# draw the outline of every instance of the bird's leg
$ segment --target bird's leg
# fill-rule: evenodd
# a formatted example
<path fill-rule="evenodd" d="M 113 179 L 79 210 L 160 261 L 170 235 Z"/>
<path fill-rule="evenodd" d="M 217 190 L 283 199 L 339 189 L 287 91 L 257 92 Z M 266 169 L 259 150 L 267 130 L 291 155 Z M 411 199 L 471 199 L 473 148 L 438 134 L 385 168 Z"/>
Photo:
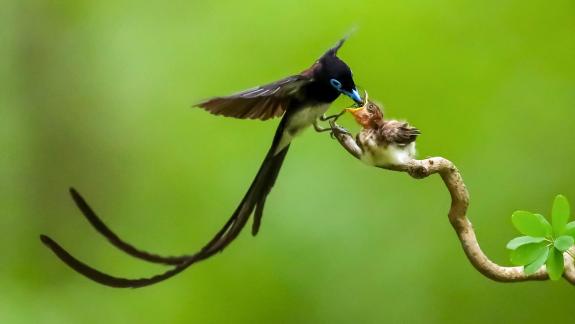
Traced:
<path fill-rule="evenodd" d="M 334 119 L 333 120 L 335 121 L 344 114 L 345 114 L 346 110 L 342 110 L 340 113 L 328 116 L 324 115 L 326 114 L 321 114 L 323 115 L 318 118 L 322 121 L 326 121 Z"/>
<path fill-rule="evenodd" d="M 329 123 L 331 127 L 331 135 L 337 139 L 340 144 L 352 155 L 358 159 L 360 159 L 363 154 L 363 151 L 354 138 L 351 133 L 344 128 L 335 123 L 336 122 L 330 119 Z"/>
<path fill-rule="evenodd" d="M 322 114 L 319 118 L 319 119 L 314 121 L 314 129 L 318 132 L 324 132 L 329 131 L 333 132 L 332 127 L 326 128 L 320 126 L 317 120 L 322 121 L 332 121 L 334 122 L 346 112 L 347 111 L 343 110 L 340 113 L 328 116 L 324 114 Z"/>
<path fill-rule="evenodd" d="M 325 128 L 319 125 L 319 123 L 317 119 L 316 119 L 313 124 L 313 126 L 316 132 L 323 132 L 332 131 L 332 129 L 330 128 Z"/>

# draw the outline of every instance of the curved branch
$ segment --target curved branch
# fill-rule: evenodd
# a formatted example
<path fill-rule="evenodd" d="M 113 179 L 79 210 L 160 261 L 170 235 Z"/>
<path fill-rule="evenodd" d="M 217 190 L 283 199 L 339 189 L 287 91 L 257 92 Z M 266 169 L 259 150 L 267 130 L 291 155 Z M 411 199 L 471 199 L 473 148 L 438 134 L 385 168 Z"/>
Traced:
<path fill-rule="evenodd" d="M 412 177 L 416 179 L 422 179 L 434 174 L 440 175 L 451 196 L 451 207 L 448 214 L 448 218 L 460 241 L 463 249 L 470 263 L 482 274 L 490 279 L 500 282 L 538 281 L 550 279 L 544 266 L 532 275 L 526 275 L 521 266 L 509 267 L 499 265 L 489 259 L 481 249 L 476 237 L 472 224 L 466 215 L 469 204 L 469 195 L 461 174 L 452 162 L 442 157 L 433 157 L 422 160 L 411 160 L 402 165 L 382 166 L 377 167 L 389 170 L 408 173 Z M 575 268 L 574 261 L 568 253 L 564 253 L 565 269 L 563 276 L 571 284 L 575 285 Z M 353 148 L 349 147 L 351 143 L 355 143 L 349 133 L 337 131 L 333 135 L 348 152 L 353 152 Z"/>

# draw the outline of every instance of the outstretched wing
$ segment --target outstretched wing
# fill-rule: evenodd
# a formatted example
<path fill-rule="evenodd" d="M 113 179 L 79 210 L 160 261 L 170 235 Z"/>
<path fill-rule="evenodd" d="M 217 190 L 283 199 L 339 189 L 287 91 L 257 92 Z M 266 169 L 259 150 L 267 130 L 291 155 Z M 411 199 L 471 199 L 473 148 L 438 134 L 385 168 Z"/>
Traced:
<path fill-rule="evenodd" d="M 289 104 L 291 99 L 300 90 L 302 85 L 309 83 L 312 79 L 310 74 L 307 69 L 302 74 L 290 76 L 275 82 L 240 92 L 229 96 L 212 98 L 198 104 L 196 106 L 206 110 L 212 114 L 243 119 L 256 119 L 265 120 L 283 115 Z"/>

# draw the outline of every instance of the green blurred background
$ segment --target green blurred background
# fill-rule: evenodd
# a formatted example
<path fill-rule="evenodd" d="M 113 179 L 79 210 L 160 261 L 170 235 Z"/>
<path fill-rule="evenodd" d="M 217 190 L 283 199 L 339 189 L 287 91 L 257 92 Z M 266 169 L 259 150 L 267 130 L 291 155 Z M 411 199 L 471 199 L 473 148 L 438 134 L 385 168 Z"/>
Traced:
<path fill-rule="evenodd" d="M 303 70 L 354 26 L 360 27 L 339 53 L 353 69 L 357 83 L 386 106 L 387 115 L 407 119 L 424 132 L 418 142 L 420 156 L 442 155 L 454 161 L 463 173 L 471 195 L 470 216 L 483 249 L 496 262 L 508 265 L 507 241 L 517 235 L 509 219 L 515 209 L 525 209 L 548 214 L 554 194 L 563 193 L 575 204 L 574 142 L 575 112 L 575 3 L 571 0 L 539 1 L 231 1 L 2 1 L 0 13 L 0 256 L 0 323 L 373 323 L 390 322 L 439 323 L 526 323 L 573 320 L 575 289 L 565 281 L 500 284 L 483 277 L 468 263 L 446 218 L 450 198 L 437 178 L 415 181 L 406 176 L 368 167 L 354 160 L 327 135 L 309 131 L 296 140 L 268 202 L 260 236 L 253 239 L 247 230 L 223 253 L 162 284 L 138 290 L 121 290 L 100 286 L 72 272 L 39 243 L 38 233 L 50 234 L 82 260 L 118 276 L 145 277 L 166 269 L 135 260 L 115 250 L 87 224 L 66 193 L 70 185 L 76 186 L 113 229 L 135 245 L 164 254 L 193 252 L 209 239 L 228 218 L 247 189 L 267 149 L 278 121 L 261 122 L 215 117 L 190 105 L 197 101 L 261 84 Z M 347 106 L 350 101 L 342 98 L 335 103 L 332 112 Z M 352 119 L 344 118 L 343 125 L 353 127 Z"/>

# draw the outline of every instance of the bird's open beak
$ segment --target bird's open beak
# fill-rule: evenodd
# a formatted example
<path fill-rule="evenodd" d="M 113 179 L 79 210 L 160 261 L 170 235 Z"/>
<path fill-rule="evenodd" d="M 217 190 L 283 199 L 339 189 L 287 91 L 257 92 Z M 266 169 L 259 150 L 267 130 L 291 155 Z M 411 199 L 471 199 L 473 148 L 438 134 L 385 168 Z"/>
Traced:
<path fill-rule="evenodd" d="M 362 107 L 354 108 L 346 108 L 345 111 L 351 113 L 356 120 L 359 124 L 363 124 L 362 122 L 368 117 L 366 113 L 366 109 L 365 106 L 360 106 Z"/>
<path fill-rule="evenodd" d="M 351 113 L 354 118 L 359 125 L 364 126 L 368 124 L 369 122 L 370 116 L 367 112 L 365 105 L 357 108 L 347 108 L 344 110 L 350 113 Z"/>
<path fill-rule="evenodd" d="M 368 102 L 368 94 L 366 90 L 365 95 L 365 99 L 361 106 L 356 108 L 354 107 L 346 108 L 345 111 L 351 113 L 358 124 L 362 125 L 363 126 L 367 125 L 369 122 L 370 116 L 368 112 L 367 111 L 366 106 Z M 359 93 L 358 96 L 359 98 Z"/>

